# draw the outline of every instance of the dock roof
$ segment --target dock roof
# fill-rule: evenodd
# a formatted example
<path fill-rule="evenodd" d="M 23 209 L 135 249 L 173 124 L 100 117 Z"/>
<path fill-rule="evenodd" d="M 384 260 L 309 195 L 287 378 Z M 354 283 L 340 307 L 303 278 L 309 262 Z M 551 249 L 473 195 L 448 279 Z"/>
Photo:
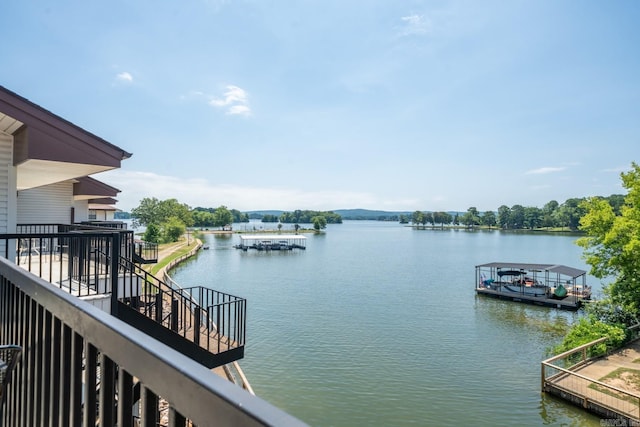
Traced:
<path fill-rule="evenodd" d="M 295 234 L 266 234 L 248 235 L 240 234 L 240 239 L 243 240 L 305 240 L 306 236 Z"/>
<path fill-rule="evenodd" d="M 584 275 L 586 271 L 558 264 L 545 264 L 523 263 L 497 262 L 493 262 L 485 264 L 477 265 L 476 268 L 482 267 L 493 268 L 524 269 L 522 270 L 538 270 L 561 274 L 574 278 Z"/>

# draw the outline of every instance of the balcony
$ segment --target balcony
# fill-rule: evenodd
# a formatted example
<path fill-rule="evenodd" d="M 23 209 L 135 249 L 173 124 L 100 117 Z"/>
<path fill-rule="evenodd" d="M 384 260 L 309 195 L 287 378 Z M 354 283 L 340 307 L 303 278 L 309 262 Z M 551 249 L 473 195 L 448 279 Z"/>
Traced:
<path fill-rule="evenodd" d="M 19 226 L 20 233 L 0 235 L 0 256 L 7 258 L 23 269 L 43 279 L 52 285 L 101 309 L 189 357 L 208 368 L 214 368 L 243 358 L 246 330 L 246 301 L 242 298 L 203 287 L 182 288 L 170 285 L 147 272 L 133 261 L 135 252 L 132 232 L 127 230 L 104 229 L 41 224 Z"/>
<path fill-rule="evenodd" d="M 297 426 L 303 423 L 259 398 L 224 380 L 200 364 L 104 311 L 79 299 L 62 286 L 55 286 L 7 259 L 0 258 L 0 344 L 13 344 L 23 347 L 23 356 L 11 375 L 4 396 L 5 400 L 0 417 L 0 424 L 6 426 L 155 426 L 262 426 L 266 425 Z M 56 256 L 71 258 L 76 250 L 70 247 Z M 60 242 L 72 242 L 65 236 L 60 236 Z"/>

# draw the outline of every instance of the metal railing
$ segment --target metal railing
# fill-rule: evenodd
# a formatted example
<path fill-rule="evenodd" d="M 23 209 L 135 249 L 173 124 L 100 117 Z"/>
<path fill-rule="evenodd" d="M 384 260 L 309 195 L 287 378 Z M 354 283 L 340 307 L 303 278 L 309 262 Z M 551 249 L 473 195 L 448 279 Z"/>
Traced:
<path fill-rule="evenodd" d="M 121 298 L 121 301 L 150 318 L 206 350 L 215 354 L 234 349 L 244 347 L 246 334 L 246 299 L 201 286 L 185 288 L 170 285 L 136 265 L 126 260 L 120 260 L 127 274 L 124 280 L 124 291 L 126 295 L 138 295 L 133 298 Z"/>
<path fill-rule="evenodd" d="M 226 356 L 213 359 L 209 358 L 207 364 L 211 367 L 243 357 L 245 341 L 246 303 L 245 299 L 211 289 L 196 287 L 187 290 L 173 287 L 143 269 L 125 256 L 120 256 L 118 251 L 124 247 L 117 242 L 124 234 L 116 230 L 97 230 L 93 228 L 83 231 L 53 232 L 66 227 L 53 226 L 39 227 L 45 233 L 0 234 L 0 255 L 15 261 L 17 265 L 71 294 L 80 297 L 110 295 L 110 313 L 141 329 L 148 324 L 119 312 L 119 304 L 124 304 L 159 325 L 212 354 L 218 355 L 226 352 Z M 198 294 L 199 298 L 193 298 L 191 293 Z"/>
<path fill-rule="evenodd" d="M 19 426 L 184 426 L 190 425 L 251 426 L 268 425 L 289 426 L 304 425 L 300 421 L 221 378 L 199 364 L 116 318 L 62 291 L 5 259 L 0 259 L 0 344 L 14 344 L 24 348 L 23 357 L 12 373 L 13 377 L 6 391 L 6 400 L 0 423 L 6 427 Z"/>
<path fill-rule="evenodd" d="M 541 391 L 559 395 L 572 402 L 585 408 L 590 408 L 599 414 L 608 416 L 619 415 L 637 421 L 640 416 L 640 395 L 620 388 L 597 379 L 591 378 L 579 371 L 599 357 L 592 354 L 601 354 L 600 350 L 595 352 L 596 347 L 602 347 L 609 337 L 603 337 L 547 359 L 541 362 Z M 640 325 L 634 325 L 629 331 L 632 339 L 637 339 L 637 335 L 640 330 Z"/>
<path fill-rule="evenodd" d="M 134 232 L 126 228 L 126 224 L 121 222 L 97 221 L 92 222 L 84 222 L 76 224 L 18 224 L 16 234 L 55 234 L 81 231 L 86 232 L 102 232 L 106 231 L 113 232 L 118 232 L 120 236 L 121 247 L 120 252 L 122 256 L 128 259 L 133 259 L 137 262 L 144 263 L 152 263 L 157 262 L 158 256 L 158 244 L 135 239 Z"/>

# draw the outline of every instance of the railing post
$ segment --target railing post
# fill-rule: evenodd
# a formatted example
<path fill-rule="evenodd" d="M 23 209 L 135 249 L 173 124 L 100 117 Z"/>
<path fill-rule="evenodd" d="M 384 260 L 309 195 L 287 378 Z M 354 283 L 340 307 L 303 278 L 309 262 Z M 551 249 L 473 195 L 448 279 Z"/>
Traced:
<path fill-rule="evenodd" d="M 201 318 L 201 307 L 197 304 L 194 309 L 194 315 L 193 313 L 194 319 L 194 343 L 198 345 L 200 344 L 200 340 Z"/>
<path fill-rule="evenodd" d="M 178 300 L 172 298 L 171 303 L 171 328 L 174 332 L 178 332 L 179 318 L 179 311 Z"/>
<path fill-rule="evenodd" d="M 159 289 L 158 291 L 155 295 L 155 304 L 156 308 L 155 313 L 155 321 L 159 323 L 162 323 L 163 313 L 163 300 L 162 293 Z"/>
<path fill-rule="evenodd" d="M 111 276 L 110 275 L 111 283 L 111 314 L 117 317 L 118 313 L 118 295 L 119 273 L 120 249 L 120 233 L 111 233 L 112 241 L 110 270 Z"/>

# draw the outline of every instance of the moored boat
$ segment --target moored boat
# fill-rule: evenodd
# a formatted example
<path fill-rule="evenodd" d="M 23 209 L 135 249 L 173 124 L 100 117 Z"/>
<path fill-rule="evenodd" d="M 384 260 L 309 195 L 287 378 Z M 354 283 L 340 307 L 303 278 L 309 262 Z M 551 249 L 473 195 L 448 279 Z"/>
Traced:
<path fill-rule="evenodd" d="M 586 271 L 558 264 L 540 264 L 495 262 L 476 266 L 476 293 L 517 301 L 562 308 L 577 309 L 583 301 L 591 298 L 591 288 L 586 285 Z"/>

